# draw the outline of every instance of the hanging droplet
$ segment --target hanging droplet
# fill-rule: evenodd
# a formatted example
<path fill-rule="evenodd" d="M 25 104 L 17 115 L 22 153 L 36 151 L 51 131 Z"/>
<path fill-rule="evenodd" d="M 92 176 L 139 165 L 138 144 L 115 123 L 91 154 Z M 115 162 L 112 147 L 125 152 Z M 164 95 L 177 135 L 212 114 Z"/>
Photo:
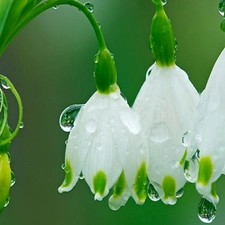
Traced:
<path fill-rule="evenodd" d="M 68 144 L 68 140 L 66 140 L 65 143 L 66 146 Z"/>
<path fill-rule="evenodd" d="M 20 129 L 24 128 L 24 124 L 21 120 L 19 127 Z"/>
<path fill-rule="evenodd" d="M 198 216 L 201 221 L 205 223 L 210 223 L 215 219 L 216 215 L 216 206 L 214 204 L 203 197 L 202 198 L 199 204 L 198 209 Z"/>
<path fill-rule="evenodd" d="M 59 8 L 56 4 L 55 6 L 53 6 L 54 11 L 55 10 Z"/>
<path fill-rule="evenodd" d="M 223 16 L 224 16 L 225 2 L 225 0 L 220 0 L 218 8 L 219 9 L 219 13 Z"/>
<path fill-rule="evenodd" d="M 155 189 L 153 185 L 150 183 L 149 184 L 149 185 L 147 189 L 148 196 L 150 200 L 155 201 L 161 200 L 160 199 L 159 194 L 158 193 Z"/>
<path fill-rule="evenodd" d="M 184 193 L 184 188 L 182 188 L 176 192 L 176 197 L 178 198 L 182 197 L 182 196 Z"/>
<path fill-rule="evenodd" d="M 192 182 L 190 183 L 195 183 L 197 180 L 198 175 L 199 161 L 197 158 L 193 158 L 189 161 L 185 161 L 184 165 L 183 169 L 184 167 L 184 175 L 187 181 Z"/>
<path fill-rule="evenodd" d="M 61 167 L 64 171 L 65 167 L 65 163 L 64 162 L 61 166 Z"/>
<path fill-rule="evenodd" d="M 7 152 L 8 160 L 9 164 L 11 161 L 11 156 L 9 152 Z"/>
<path fill-rule="evenodd" d="M 15 184 L 16 180 L 15 174 L 11 171 L 11 180 L 10 187 L 11 187 Z"/>
<path fill-rule="evenodd" d="M 4 207 L 7 207 L 9 205 L 10 201 L 10 197 L 9 195 L 5 202 Z"/>
<path fill-rule="evenodd" d="M 163 7 L 167 2 L 167 0 L 162 0 Z"/>
<path fill-rule="evenodd" d="M 84 4 L 91 13 L 94 11 L 94 6 L 91 2 L 87 2 Z"/>
<path fill-rule="evenodd" d="M 79 176 L 80 179 L 84 179 L 84 176 L 82 172 L 81 172 Z"/>
<path fill-rule="evenodd" d="M 3 80 L 2 78 L 1 83 L 2 87 L 5 89 L 10 89 L 10 87 L 6 80 Z"/>
<path fill-rule="evenodd" d="M 221 23 L 220 26 L 221 29 L 224 33 L 225 31 L 225 18 L 224 18 Z"/>
<path fill-rule="evenodd" d="M 66 132 L 70 132 L 73 126 L 75 120 L 79 112 L 83 105 L 84 104 L 76 104 L 72 105 L 68 107 L 64 110 L 63 111 L 60 116 L 59 121 L 60 126 L 62 130 Z"/>

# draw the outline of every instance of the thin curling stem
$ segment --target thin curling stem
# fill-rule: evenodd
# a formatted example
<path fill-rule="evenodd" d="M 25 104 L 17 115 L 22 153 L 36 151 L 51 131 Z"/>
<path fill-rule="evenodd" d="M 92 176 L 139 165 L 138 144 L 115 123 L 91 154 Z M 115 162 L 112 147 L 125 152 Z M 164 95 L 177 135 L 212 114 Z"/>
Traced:
<path fill-rule="evenodd" d="M 6 47 L 12 40 L 19 31 L 32 20 L 42 13 L 43 12 L 50 8 L 53 8 L 54 6 L 65 5 L 69 5 L 73 6 L 77 8 L 81 11 L 83 12 L 90 22 L 95 32 L 98 42 L 100 51 L 106 49 L 106 46 L 104 38 L 101 30 L 98 23 L 95 18 L 94 16 L 84 4 L 78 1 L 74 0 L 47 0 L 36 7 L 30 11 L 26 17 L 21 21 L 7 42 L 2 51 L 3 52 Z"/>
<path fill-rule="evenodd" d="M 3 140 L 4 141 L 0 141 L 0 145 L 4 145 L 12 141 L 12 139 L 14 139 L 18 132 L 20 128 L 22 122 L 23 114 L 23 109 L 22 102 L 20 96 L 14 86 L 8 78 L 2 75 L 0 75 L 0 79 L 4 80 L 7 84 L 14 95 L 17 101 L 19 109 L 19 116 L 16 128 L 15 129 L 12 133 L 8 138 Z"/>

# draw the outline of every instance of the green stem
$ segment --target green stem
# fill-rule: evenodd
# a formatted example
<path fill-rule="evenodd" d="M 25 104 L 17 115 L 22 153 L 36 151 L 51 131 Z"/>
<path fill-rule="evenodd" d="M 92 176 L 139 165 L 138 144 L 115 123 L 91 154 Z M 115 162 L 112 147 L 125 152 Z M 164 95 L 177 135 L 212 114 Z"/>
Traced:
<path fill-rule="evenodd" d="M 83 12 L 90 22 L 95 32 L 98 42 L 100 51 L 106 49 L 106 46 L 104 38 L 102 32 L 98 23 L 93 15 L 86 6 L 82 3 L 75 0 L 49 0 L 42 3 L 35 8 L 31 10 L 25 18 L 20 22 L 15 30 L 9 38 L 0 53 L 1 54 L 3 53 L 5 49 L 8 45 L 22 28 L 39 15 L 46 10 L 55 6 L 64 5 L 69 5 L 73 6 L 77 8 L 81 11 Z"/>
<path fill-rule="evenodd" d="M 8 78 L 2 75 L 0 75 L 0 79 L 4 80 L 7 84 L 11 90 L 17 100 L 19 108 L 19 116 L 17 125 L 15 129 L 11 135 L 6 139 L 5 139 L 2 141 L 0 141 L 0 146 L 4 145 L 12 141 L 12 140 L 17 134 L 20 128 L 22 122 L 23 114 L 23 109 L 22 102 L 20 96 L 14 86 Z"/>

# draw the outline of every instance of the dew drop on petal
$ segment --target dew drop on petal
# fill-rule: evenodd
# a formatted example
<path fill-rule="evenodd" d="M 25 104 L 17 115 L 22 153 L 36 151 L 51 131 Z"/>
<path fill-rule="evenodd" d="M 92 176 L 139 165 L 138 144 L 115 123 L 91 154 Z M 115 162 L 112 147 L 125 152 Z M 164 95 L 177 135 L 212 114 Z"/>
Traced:
<path fill-rule="evenodd" d="M 150 137 L 150 138 L 152 141 L 160 143 L 163 142 L 167 141 L 170 137 L 170 132 L 168 127 L 165 122 L 158 122 L 160 123 L 156 123 L 151 126 Z"/>
<path fill-rule="evenodd" d="M 146 75 L 149 76 L 150 76 L 150 75 L 152 71 L 152 67 L 151 67 L 147 70 Z"/>
<path fill-rule="evenodd" d="M 191 136 L 189 132 L 185 132 L 182 137 L 182 143 L 184 147 L 187 147 L 189 144 L 190 140 L 190 136 Z"/>
<path fill-rule="evenodd" d="M 224 16 L 225 2 L 225 0 L 220 0 L 218 8 L 219 9 L 219 13 L 223 16 Z"/>
<path fill-rule="evenodd" d="M 84 4 L 91 13 L 94 11 L 94 6 L 91 2 L 87 2 Z"/>
<path fill-rule="evenodd" d="M 2 79 L 1 82 L 2 87 L 5 89 L 10 89 L 10 87 L 8 83 L 6 83 L 8 82 Z"/>
<path fill-rule="evenodd" d="M 97 126 L 96 122 L 92 119 L 91 119 L 87 121 L 85 125 L 85 127 L 86 131 L 90 133 L 94 133 L 96 131 L 97 127 Z"/>
<path fill-rule="evenodd" d="M 65 173 L 69 173 L 70 172 L 70 168 L 67 166 L 66 165 L 64 162 L 61 166 L 61 167 L 64 171 Z"/>
<path fill-rule="evenodd" d="M 7 207 L 9 205 L 10 201 L 10 196 L 8 196 L 5 202 L 4 207 Z"/>
<path fill-rule="evenodd" d="M 176 197 L 178 198 L 182 197 L 182 196 L 184 193 L 184 188 L 179 189 L 176 193 Z"/>
<path fill-rule="evenodd" d="M 198 209 L 198 216 L 201 221 L 205 223 L 210 223 L 215 219 L 216 215 L 216 206 L 214 204 L 203 197 L 202 198 L 199 204 Z"/>
<path fill-rule="evenodd" d="M 55 6 L 53 6 L 54 11 L 55 10 L 59 8 L 56 4 Z"/>
<path fill-rule="evenodd" d="M 11 180 L 10 187 L 11 187 L 15 184 L 16 180 L 15 174 L 11 171 Z"/>
<path fill-rule="evenodd" d="M 66 146 L 68 144 L 68 140 L 66 140 L 65 143 Z"/>
<path fill-rule="evenodd" d="M 157 192 L 154 187 L 150 182 L 147 190 L 147 191 L 149 199 L 153 201 L 159 201 L 160 199 L 158 192 Z"/>
<path fill-rule="evenodd" d="M 187 181 L 192 182 L 190 183 L 195 183 L 197 181 L 198 171 L 199 166 L 199 162 L 197 158 L 193 158 L 189 161 L 185 161 L 184 166 L 184 175 Z"/>
<path fill-rule="evenodd" d="M 66 132 L 70 132 L 73 126 L 75 120 L 77 116 L 83 105 L 84 104 L 75 104 L 73 105 L 72 105 L 63 110 L 63 111 L 60 116 L 59 121 L 60 126 L 62 130 Z"/>

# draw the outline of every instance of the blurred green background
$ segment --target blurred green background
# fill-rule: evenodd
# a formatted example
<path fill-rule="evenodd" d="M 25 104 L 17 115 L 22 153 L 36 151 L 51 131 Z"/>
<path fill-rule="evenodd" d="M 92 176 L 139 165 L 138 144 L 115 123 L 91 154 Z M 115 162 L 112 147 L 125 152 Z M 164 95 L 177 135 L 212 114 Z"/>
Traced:
<path fill-rule="evenodd" d="M 188 183 L 185 187 L 185 193 L 175 206 L 166 206 L 161 201 L 156 203 L 147 199 L 143 206 L 137 206 L 131 198 L 126 205 L 116 212 L 110 210 L 107 202 L 108 196 L 101 202 L 96 202 L 84 180 L 80 180 L 71 192 L 64 194 L 58 194 L 57 189 L 63 180 L 64 173 L 60 166 L 64 162 L 65 144 L 68 134 L 62 131 L 58 124 L 58 118 L 63 109 L 72 104 L 86 102 L 96 89 L 93 76 L 94 63 L 93 59 L 98 50 L 95 35 L 89 23 L 82 13 L 70 6 L 60 6 L 57 10 L 51 9 L 34 20 L 18 35 L 5 52 L 0 61 L 0 73 L 9 77 L 20 93 L 24 104 L 24 127 L 13 142 L 10 150 L 12 158 L 11 166 L 16 176 L 16 183 L 11 190 L 11 202 L 4 210 L 0 216 L 0 225 L 87 225 L 150 225 L 195 225 L 202 224 L 197 217 L 197 208 L 200 198 L 193 185 Z M 148 44 L 150 25 L 154 12 L 154 6 L 150 0 L 93 0 L 95 16 L 100 23 L 109 49 L 114 54 L 118 72 L 118 82 L 122 91 L 127 98 L 131 106 L 145 78 L 145 73 L 148 67 L 154 62 Z M 171 20 L 178 43 L 177 64 L 188 73 L 189 77 L 199 92 L 203 90 L 213 65 L 225 44 L 225 34 L 219 28 L 222 18 L 218 12 L 218 6 L 219 0 L 168 0 L 166 11 Z M 222 176 L 216 184 L 220 198 L 217 217 L 212 224 L 219 225 L 224 225 L 225 215 L 225 180 Z M 15 126 L 18 112 L 16 102 L 8 90 L 7 92 L 10 103 L 10 125 Z"/>

